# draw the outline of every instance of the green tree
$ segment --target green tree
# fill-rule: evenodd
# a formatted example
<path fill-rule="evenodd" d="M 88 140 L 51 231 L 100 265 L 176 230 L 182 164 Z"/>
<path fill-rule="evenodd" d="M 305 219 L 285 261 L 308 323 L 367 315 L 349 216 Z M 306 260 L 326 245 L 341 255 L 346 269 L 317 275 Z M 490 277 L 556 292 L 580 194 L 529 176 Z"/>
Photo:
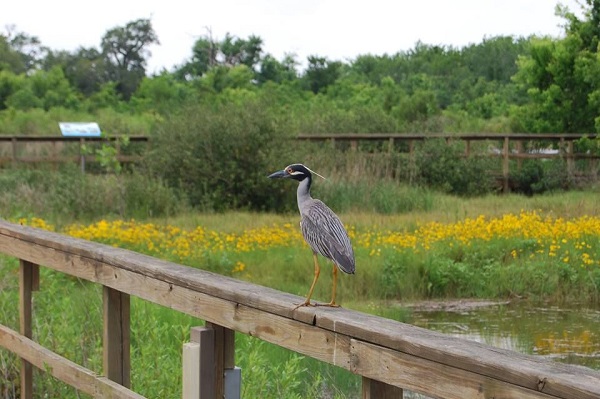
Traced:
<path fill-rule="evenodd" d="M 6 27 L 6 34 L 0 34 L 0 70 L 7 69 L 17 74 L 30 72 L 40 67 L 42 61 L 49 51 L 47 47 L 43 46 L 38 38 L 23 32 L 19 32 L 13 24 Z"/>
<path fill-rule="evenodd" d="M 593 131 L 599 114 L 600 96 L 599 60 L 598 53 L 600 0 L 586 0 L 588 8 L 584 8 L 584 19 L 580 19 L 565 7 L 557 6 L 557 13 L 567 21 L 565 38 L 560 40 L 545 38 L 532 40 L 529 55 L 520 57 L 518 61 L 519 69 L 514 79 L 529 95 L 529 103 L 515 109 L 514 115 L 517 126 L 527 131 L 540 132 L 564 132 L 569 133 Z"/>
<path fill-rule="evenodd" d="M 262 58 L 259 69 L 256 77 L 258 82 L 262 84 L 268 81 L 279 83 L 286 81 L 291 81 L 297 79 L 298 75 L 297 69 L 298 65 L 294 55 L 287 54 L 282 61 L 277 60 L 276 58 L 269 54 Z"/>
<path fill-rule="evenodd" d="M 73 53 L 65 51 L 50 51 L 44 62 L 44 69 L 49 70 L 56 66 L 60 66 L 63 70 L 65 75 L 73 87 L 77 89 L 79 92 L 88 97 L 101 90 L 102 86 L 111 80 L 108 74 L 108 65 L 107 60 L 100 51 L 94 48 L 84 48 L 82 47 Z"/>
<path fill-rule="evenodd" d="M 244 65 L 254 72 L 257 67 L 262 57 L 262 47 L 263 43 L 260 37 L 252 35 L 245 39 L 239 38 L 226 32 L 225 38 L 220 41 L 212 37 L 212 32 L 209 31 L 206 35 L 198 39 L 193 46 L 191 59 L 178 69 L 176 73 L 181 78 L 188 80 L 204 76 L 210 70 L 217 67 L 222 67 L 229 68 Z"/>
<path fill-rule="evenodd" d="M 325 92 L 328 86 L 334 83 L 340 76 L 342 63 L 338 61 L 331 61 L 324 57 L 319 57 L 314 55 L 312 56 L 308 56 L 308 65 L 305 73 L 302 79 L 303 79 L 305 87 L 316 94 Z"/>
<path fill-rule="evenodd" d="M 124 26 L 113 28 L 106 32 L 102 39 L 101 44 L 102 53 L 107 62 L 107 71 L 109 79 L 117 83 L 117 89 L 124 99 L 128 100 L 137 88 L 145 75 L 145 70 L 147 59 L 150 54 L 147 47 L 152 44 L 160 43 L 149 19 L 139 19 L 128 23 Z"/>
<path fill-rule="evenodd" d="M 23 81 L 23 85 L 6 99 L 6 105 L 18 109 L 43 108 L 47 110 L 54 107 L 76 108 L 79 101 L 75 92 L 68 81 L 65 77 L 61 68 L 56 67 L 49 71 L 38 70 Z"/>

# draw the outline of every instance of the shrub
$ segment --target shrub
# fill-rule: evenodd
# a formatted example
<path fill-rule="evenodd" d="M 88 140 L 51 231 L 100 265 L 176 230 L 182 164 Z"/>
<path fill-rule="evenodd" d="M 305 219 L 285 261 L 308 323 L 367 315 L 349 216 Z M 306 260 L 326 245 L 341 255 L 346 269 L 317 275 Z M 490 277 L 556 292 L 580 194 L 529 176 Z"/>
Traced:
<path fill-rule="evenodd" d="M 474 196 L 491 192 L 493 182 L 489 174 L 491 168 L 492 159 L 485 157 L 463 157 L 462 143 L 452 142 L 447 143 L 441 139 L 427 139 L 416 152 L 418 174 L 421 181 L 425 184 L 448 193 L 466 196 Z"/>
<path fill-rule="evenodd" d="M 526 160 L 520 169 L 510 175 L 513 191 L 526 194 L 530 196 L 535 194 L 539 194 L 544 192 L 568 188 L 570 184 L 565 163 L 563 160 Z"/>
<path fill-rule="evenodd" d="M 267 210 L 281 208 L 292 202 L 284 198 L 290 190 L 281 185 L 277 188 L 266 178 L 269 173 L 292 162 L 288 156 L 290 144 L 286 142 L 280 117 L 266 111 L 259 101 L 248 101 L 243 104 L 229 103 L 214 106 L 198 105 L 190 106 L 165 120 L 158 128 L 152 139 L 154 145 L 147 157 L 146 167 L 172 187 L 186 192 L 192 205 L 199 208 L 216 210 L 235 209 Z"/>

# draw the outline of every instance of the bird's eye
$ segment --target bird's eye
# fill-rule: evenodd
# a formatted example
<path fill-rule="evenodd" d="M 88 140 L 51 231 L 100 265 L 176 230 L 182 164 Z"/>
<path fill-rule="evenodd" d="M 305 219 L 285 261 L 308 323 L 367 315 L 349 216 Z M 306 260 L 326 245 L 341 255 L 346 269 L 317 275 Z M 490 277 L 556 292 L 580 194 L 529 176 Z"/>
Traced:
<path fill-rule="evenodd" d="M 292 174 L 293 172 L 292 168 L 288 168 L 287 171 L 287 173 Z"/>

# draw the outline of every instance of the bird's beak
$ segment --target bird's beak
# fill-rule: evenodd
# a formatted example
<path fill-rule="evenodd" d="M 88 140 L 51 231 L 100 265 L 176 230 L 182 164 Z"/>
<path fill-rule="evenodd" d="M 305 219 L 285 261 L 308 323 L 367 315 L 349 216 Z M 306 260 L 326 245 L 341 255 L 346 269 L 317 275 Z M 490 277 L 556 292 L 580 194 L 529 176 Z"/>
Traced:
<path fill-rule="evenodd" d="M 268 176 L 268 178 L 273 179 L 285 178 L 289 176 L 289 174 L 284 170 L 280 170 Z"/>

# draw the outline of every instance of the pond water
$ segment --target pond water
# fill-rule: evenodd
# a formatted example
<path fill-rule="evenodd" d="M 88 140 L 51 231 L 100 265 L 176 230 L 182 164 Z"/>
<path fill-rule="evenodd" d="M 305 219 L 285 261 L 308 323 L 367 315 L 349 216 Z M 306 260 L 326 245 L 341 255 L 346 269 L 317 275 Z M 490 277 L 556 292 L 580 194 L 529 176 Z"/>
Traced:
<path fill-rule="evenodd" d="M 463 304 L 459 301 L 448 305 L 418 306 L 413 307 L 406 321 L 411 324 L 459 337 L 484 343 L 494 346 L 534 355 L 547 357 L 561 362 L 581 365 L 600 370 L 600 306 L 595 308 L 586 306 L 554 306 L 542 304 L 534 304 L 524 301 L 496 304 L 473 302 Z"/>

